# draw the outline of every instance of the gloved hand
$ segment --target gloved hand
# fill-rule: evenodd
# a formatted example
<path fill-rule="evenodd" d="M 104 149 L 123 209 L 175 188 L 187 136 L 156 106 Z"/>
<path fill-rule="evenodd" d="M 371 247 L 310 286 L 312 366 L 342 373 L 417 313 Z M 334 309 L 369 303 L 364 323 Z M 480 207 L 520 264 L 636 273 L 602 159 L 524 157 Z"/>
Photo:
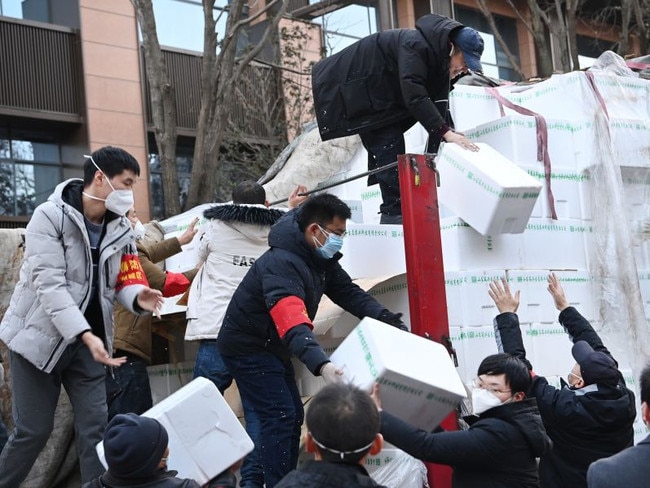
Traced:
<path fill-rule="evenodd" d="M 403 313 L 393 313 L 385 309 L 378 318 L 378 320 L 393 326 L 401 330 L 409 332 L 409 328 L 404 323 L 401 319 Z"/>
<path fill-rule="evenodd" d="M 0 385 L 1 387 L 4 383 L 4 368 L 2 363 L 0 361 Z"/>
<path fill-rule="evenodd" d="M 326 384 L 340 383 L 343 379 L 343 371 L 336 366 L 332 362 L 327 362 L 321 367 L 320 372 L 321 377 L 323 378 Z"/>

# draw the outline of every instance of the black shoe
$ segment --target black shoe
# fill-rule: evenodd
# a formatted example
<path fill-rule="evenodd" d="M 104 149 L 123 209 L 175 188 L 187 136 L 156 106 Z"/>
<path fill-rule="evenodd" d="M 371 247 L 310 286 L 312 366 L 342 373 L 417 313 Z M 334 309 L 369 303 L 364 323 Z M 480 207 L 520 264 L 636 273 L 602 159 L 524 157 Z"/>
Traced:
<path fill-rule="evenodd" d="M 380 219 L 380 224 L 390 224 L 401 225 L 402 223 L 402 215 L 400 214 L 391 215 L 382 213 Z"/>

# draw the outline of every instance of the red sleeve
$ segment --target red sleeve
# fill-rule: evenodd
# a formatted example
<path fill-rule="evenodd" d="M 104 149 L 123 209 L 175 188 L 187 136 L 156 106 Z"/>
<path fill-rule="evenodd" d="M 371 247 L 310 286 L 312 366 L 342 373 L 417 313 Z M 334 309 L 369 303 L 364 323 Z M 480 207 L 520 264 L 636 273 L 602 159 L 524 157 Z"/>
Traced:
<path fill-rule="evenodd" d="M 178 295 L 184 293 L 187 289 L 190 284 L 190 280 L 182 273 L 166 272 L 166 276 L 164 284 L 162 291 L 164 297 L 170 297 Z"/>
<path fill-rule="evenodd" d="M 308 325 L 313 330 L 313 325 L 307 313 L 306 307 L 303 300 L 295 296 L 288 296 L 278 301 L 270 311 L 271 316 L 276 326 L 280 338 L 283 338 L 290 329 L 299 325 L 304 324 Z"/>

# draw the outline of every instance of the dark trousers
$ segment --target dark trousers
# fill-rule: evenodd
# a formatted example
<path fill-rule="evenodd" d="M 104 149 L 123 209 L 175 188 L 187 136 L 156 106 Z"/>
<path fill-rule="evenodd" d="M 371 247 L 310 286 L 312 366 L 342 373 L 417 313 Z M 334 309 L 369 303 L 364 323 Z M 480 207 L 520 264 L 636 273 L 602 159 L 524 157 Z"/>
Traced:
<path fill-rule="evenodd" d="M 223 356 L 223 361 L 237 383 L 244 408 L 254 412 L 260 423 L 260 445 L 266 488 L 272 488 L 290 471 L 296 468 L 298 459 L 301 428 L 304 416 L 302 402 L 296 385 L 293 367 L 290 361 L 283 362 L 278 357 L 268 353 L 244 356 Z"/>
<path fill-rule="evenodd" d="M 41 371 L 21 356 L 10 351 L 9 355 L 11 368 L 13 413 L 15 427 L 0 456 L 0 488 L 17 488 L 29 473 L 40 452 L 45 445 L 52 431 L 61 385 L 65 388 L 73 408 L 75 433 L 80 464 L 82 484 L 99 476 L 105 471 L 96 454 L 95 445 L 102 440 L 107 418 L 105 387 L 105 369 L 103 365 L 94 361 L 88 348 L 80 340 L 68 346 L 51 373 Z"/>
<path fill-rule="evenodd" d="M 240 469 L 240 488 L 262 488 L 264 484 L 264 473 L 261 455 L 260 436 L 260 422 L 253 410 L 243 405 L 246 431 L 255 445 L 254 450 L 247 455 Z M 197 354 L 193 377 L 203 377 L 212 381 L 222 394 L 232 383 L 233 377 L 229 372 L 217 347 L 216 340 L 201 340 Z"/>
<path fill-rule="evenodd" d="M 142 414 L 153 406 L 150 383 L 147 371 L 147 362 L 138 356 L 117 350 L 114 355 L 116 357 L 127 356 L 127 362 L 120 366 L 108 370 L 106 381 L 108 408 L 108 416 L 109 420 L 118 414 L 133 413 Z"/>

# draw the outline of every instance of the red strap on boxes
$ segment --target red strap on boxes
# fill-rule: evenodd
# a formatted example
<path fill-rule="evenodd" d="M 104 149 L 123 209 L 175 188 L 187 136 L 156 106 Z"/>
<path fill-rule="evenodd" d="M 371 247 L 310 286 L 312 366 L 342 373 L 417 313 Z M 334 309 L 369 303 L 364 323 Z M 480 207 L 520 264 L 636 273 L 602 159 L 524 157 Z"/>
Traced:
<path fill-rule="evenodd" d="M 551 163 L 548 151 L 548 131 L 546 122 L 543 116 L 530 110 L 515 104 L 501 95 L 494 87 L 486 87 L 487 92 L 495 97 L 499 103 L 520 114 L 534 117 L 536 121 L 537 153 L 537 160 L 544 163 L 545 180 L 547 185 L 546 192 L 552 219 L 557 220 L 557 216 L 554 202 L 554 198 L 551 187 Z"/>

